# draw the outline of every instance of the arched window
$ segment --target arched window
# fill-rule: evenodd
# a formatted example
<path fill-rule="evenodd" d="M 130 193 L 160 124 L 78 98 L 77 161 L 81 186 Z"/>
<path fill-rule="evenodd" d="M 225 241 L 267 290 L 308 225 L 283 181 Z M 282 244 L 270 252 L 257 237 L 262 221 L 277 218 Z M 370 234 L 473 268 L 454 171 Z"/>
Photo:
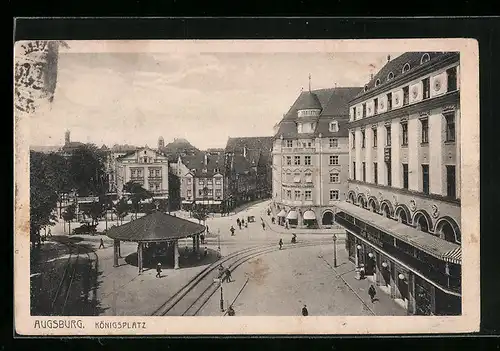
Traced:
<path fill-rule="evenodd" d="M 394 77 L 394 76 L 393 72 L 389 72 L 389 75 L 388 73 L 387 79 L 388 81 L 393 79 Z"/>
<path fill-rule="evenodd" d="M 430 59 L 430 55 L 427 53 L 426 53 L 422 56 L 421 61 L 420 63 L 422 64 L 428 62 Z"/>
<path fill-rule="evenodd" d="M 368 87 L 366 84 L 364 87 L 364 88 L 365 93 L 368 89 Z"/>
<path fill-rule="evenodd" d="M 375 86 L 379 86 L 380 84 L 380 79 L 377 79 L 375 83 Z"/>
<path fill-rule="evenodd" d="M 402 73 L 405 73 L 409 71 L 410 70 L 410 66 L 409 63 L 407 63 L 403 66 Z"/>

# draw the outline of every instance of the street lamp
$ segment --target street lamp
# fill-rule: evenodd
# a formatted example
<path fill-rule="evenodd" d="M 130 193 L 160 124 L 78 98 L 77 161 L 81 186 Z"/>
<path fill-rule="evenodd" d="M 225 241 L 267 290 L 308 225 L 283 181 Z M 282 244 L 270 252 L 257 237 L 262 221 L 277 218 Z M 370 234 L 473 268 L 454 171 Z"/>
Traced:
<path fill-rule="evenodd" d="M 337 266 L 337 251 L 336 244 L 337 238 L 335 234 L 333 236 L 334 251 L 333 260 L 334 268 L 338 267 Z"/>
<path fill-rule="evenodd" d="M 356 270 L 355 278 L 359 280 L 361 279 L 361 272 L 359 262 L 359 250 L 361 250 L 362 246 L 358 244 L 356 247 L 356 253 L 355 258 L 356 260 L 355 265 L 356 265 L 355 272 Z"/>
<path fill-rule="evenodd" d="M 214 282 L 215 282 L 220 284 L 220 311 L 223 312 L 224 312 L 224 306 L 223 289 L 223 282 L 222 278 L 214 278 Z"/>

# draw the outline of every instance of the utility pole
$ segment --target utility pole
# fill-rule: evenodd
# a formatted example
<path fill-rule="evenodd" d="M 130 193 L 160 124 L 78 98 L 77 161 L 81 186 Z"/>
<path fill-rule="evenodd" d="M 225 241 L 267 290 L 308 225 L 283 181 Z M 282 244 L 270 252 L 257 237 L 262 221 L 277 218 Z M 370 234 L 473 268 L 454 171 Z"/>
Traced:
<path fill-rule="evenodd" d="M 334 232 L 333 239 L 334 246 L 333 259 L 333 263 L 335 269 L 337 266 L 337 249 L 336 244 L 337 238 Z"/>

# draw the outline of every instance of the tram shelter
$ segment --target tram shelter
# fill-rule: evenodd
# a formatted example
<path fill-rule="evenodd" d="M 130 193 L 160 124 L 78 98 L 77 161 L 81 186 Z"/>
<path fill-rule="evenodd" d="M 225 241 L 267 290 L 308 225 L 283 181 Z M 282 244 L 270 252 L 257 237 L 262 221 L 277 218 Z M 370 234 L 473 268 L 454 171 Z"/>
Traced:
<path fill-rule="evenodd" d="M 139 274 L 143 273 L 144 261 L 144 251 L 156 253 L 167 253 L 172 255 L 175 270 L 179 268 L 179 239 L 183 239 L 191 237 L 193 241 L 193 251 L 197 252 L 200 248 L 200 236 L 205 230 L 205 226 L 161 212 L 154 212 L 140 218 L 124 224 L 120 226 L 110 228 L 107 233 L 107 236 L 114 240 L 113 253 L 114 267 L 118 267 L 118 260 L 121 255 L 120 244 L 122 241 L 131 242 L 137 242 L 137 258 Z"/>

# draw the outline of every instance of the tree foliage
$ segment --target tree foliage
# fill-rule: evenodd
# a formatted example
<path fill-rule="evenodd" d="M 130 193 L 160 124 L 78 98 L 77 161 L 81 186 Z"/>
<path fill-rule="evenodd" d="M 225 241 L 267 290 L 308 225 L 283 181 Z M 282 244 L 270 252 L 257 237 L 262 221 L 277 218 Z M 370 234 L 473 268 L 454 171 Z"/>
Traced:
<path fill-rule="evenodd" d="M 199 221 L 200 222 L 204 221 L 208 218 L 209 214 L 208 209 L 204 206 L 195 206 L 192 211 L 193 217 Z"/>
<path fill-rule="evenodd" d="M 105 193 L 107 188 L 107 184 L 104 163 L 104 158 L 102 154 L 96 146 L 92 144 L 86 144 L 75 149 L 69 159 L 69 169 L 68 171 L 72 180 L 72 184 L 76 190 L 79 196 L 87 196 L 91 195 L 98 196 Z"/>
<path fill-rule="evenodd" d="M 144 188 L 140 184 L 130 181 L 123 185 L 123 191 L 130 194 L 130 199 L 132 203 L 132 207 L 135 212 L 136 216 L 139 210 L 139 206 L 141 201 L 152 198 L 153 194 Z"/>
<path fill-rule="evenodd" d="M 115 211 L 117 218 L 123 220 L 124 217 L 128 214 L 130 207 L 128 204 L 126 199 L 125 198 L 121 198 L 117 204 L 115 206 Z"/>

